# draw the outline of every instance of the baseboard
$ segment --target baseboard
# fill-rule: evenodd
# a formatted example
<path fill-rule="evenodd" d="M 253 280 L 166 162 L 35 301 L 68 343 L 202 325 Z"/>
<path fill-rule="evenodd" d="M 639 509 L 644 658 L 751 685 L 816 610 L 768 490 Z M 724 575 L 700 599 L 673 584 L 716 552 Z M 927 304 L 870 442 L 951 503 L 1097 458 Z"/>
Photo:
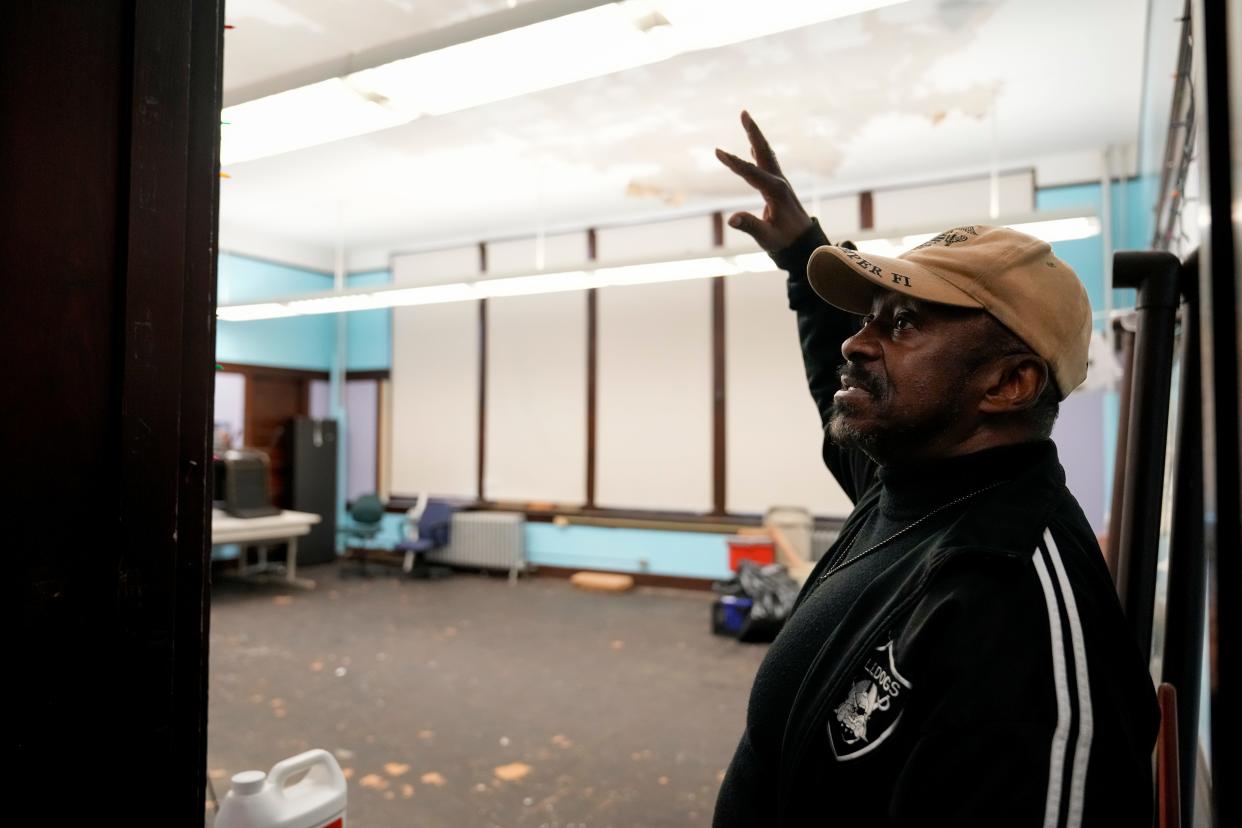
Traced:
<path fill-rule="evenodd" d="M 702 591 L 710 591 L 714 580 L 712 579 L 629 572 L 620 572 L 616 570 L 598 569 L 591 569 L 588 571 L 612 572 L 632 576 L 636 585 L 675 588 Z M 539 565 L 532 566 L 529 572 L 538 577 L 547 577 L 567 579 L 575 573 L 584 571 L 584 568 L 574 568 Z"/>

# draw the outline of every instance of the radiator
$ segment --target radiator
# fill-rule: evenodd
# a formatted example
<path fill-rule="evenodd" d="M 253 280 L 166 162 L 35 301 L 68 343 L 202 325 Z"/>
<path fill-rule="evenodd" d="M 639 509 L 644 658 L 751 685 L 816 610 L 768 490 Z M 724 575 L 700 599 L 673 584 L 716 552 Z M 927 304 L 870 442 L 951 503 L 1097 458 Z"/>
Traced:
<path fill-rule="evenodd" d="M 455 566 L 507 570 L 513 578 L 527 567 L 524 546 L 524 527 L 525 519 L 523 515 L 505 512 L 472 511 L 455 513 L 452 517 L 448 548 L 437 556 L 437 560 Z"/>

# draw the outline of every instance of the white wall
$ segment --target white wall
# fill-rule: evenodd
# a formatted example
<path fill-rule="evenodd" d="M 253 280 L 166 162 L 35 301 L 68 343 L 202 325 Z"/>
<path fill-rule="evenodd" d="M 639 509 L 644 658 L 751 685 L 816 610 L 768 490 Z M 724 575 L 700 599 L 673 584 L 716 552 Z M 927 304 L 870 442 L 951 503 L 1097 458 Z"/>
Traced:
<path fill-rule="evenodd" d="M 601 506 L 708 512 L 712 505 L 712 448 L 711 303 L 709 279 L 600 289 L 598 300 L 598 354 L 596 503 Z"/>
<path fill-rule="evenodd" d="M 821 516 L 845 516 L 853 506 L 822 462 L 822 435 L 818 413 L 807 389 L 794 315 L 787 307 L 784 272 L 732 276 L 726 279 L 726 506 L 729 512 L 762 513 L 773 505 L 802 506 Z"/>
<path fill-rule="evenodd" d="M 440 496 L 473 498 L 477 492 L 478 365 L 478 301 L 396 308 L 393 314 L 392 414 L 393 422 L 391 483 L 393 495 L 412 495 L 425 491 Z"/>
<path fill-rule="evenodd" d="M 394 256 L 392 260 L 392 281 L 394 285 L 410 287 L 470 280 L 478 277 L 480 268 L 480 253 L 477 244 L 432 251 Z"/>
<path fill-rule="evenodd" d="M 214 412 L 213 416 L 214 432 L 227 432 L 230 445 L 235 448 L 245 445 L 244 440 L 245 410 L 245 375 L 240 373 L 218 371 L 215 376 Z"/>
<path fill-rule="evenodd" d="M 881 230 L 943 225 L 947 227 L 956 222 L 987 223 L 991 204 L 991 178 L 984 177 L 908 188 L 878 190 L 873 195 L 873 222 L 876 229 Z M 1003 174 L 998 177 L 999 217 L 1030 214 L 1034 209 L 1034 179 L 1032 170 Z"/>
<path fill-rule="evenodd" d="M 549 272 L 581 267 L 588 261 L 588 247 L 587 232 L 580 232 L 545 236 L 541 252 L 539 242 L 534 238 L 522 238 L 487 243 L 487 269 L 489 274 L 535 273 L 542 258 L 542 269 Z"/>
<path fill-rule="evenodd" d="M 379 380 L 351 380 L 346 383 L 347 440 L 346 499 L 351 501 L 362 495 L 378 491 L 377 463 L 378 419 L 378 408 L 380 403 Z"/>
<path fill-rule="evenodd" d="M 713 223 L 710 215 L 696 216 L 649 224 L 603 228 L 598 230 L 596 236 L 598 261 L 602 264 L 651 257 L 686 257 L 708 254 L 713 246 Z"/>
<path fill-rule="evenodd" d="M 596 504 L 605 507 L 704 512 L 712 508 L 712 380 L 711 279 L 603 288 L 597 294 Z M 578 504 L 585 501 L 586 385 L 586 293 L 568 293 L 489 300 L 487 402 L 484 495 L 490 499 Z M 762 512 L 772 505 L 801 505 L 820 515 L 845 515 L 851 506 L 819 459 L 822 437 L 815 407 L 807 393 L 793 315 L 787 307 L 782 273 L 726 277 L 726 508 L 733 512 Z M 477 482 L 478 374 L 478 304 L 469 302 L 394 310 L 390 450 L 384 464 L 396 496 L 428 491 L 441 495 L 475 497 Z M 479 247 L 470 245 L 393 257 L 394 284 L 431 284 L 534 271 L 540 262 L 548 272 L 583 267 L 587 257 L 587 233 L 583 231 L 548 236 L 540 247 L 534 238 L 504 240 L 487 244 L 487 274 L 479 273 Z M 874 193 L 877 230 L 986 219 L 990 197 L 989 181 L 980 179 Z M 711 254 L 714 244 L 710 214 L 645 225 L 597 229 L 597 264 Z M 851 196 L 823 200 L 815 211 L 832 239 L 850 238 L 859 231 L 858 198 Z M 1001 177 L 1001 214 L 1027 213 L 1033 209 L 1032 174 L 1028 171 Z M 748 238 L 726 226 L 725 247 L 746 247 Z"/>
<path fill-rule="evenodd" d="M 587 326 L 586 293 L 574 292 L 488 300 L 488 333 L 487 408 L 484 491 L 486 499 L 548 502 L 566 505 L 581 505 L 586 499 Z"/>

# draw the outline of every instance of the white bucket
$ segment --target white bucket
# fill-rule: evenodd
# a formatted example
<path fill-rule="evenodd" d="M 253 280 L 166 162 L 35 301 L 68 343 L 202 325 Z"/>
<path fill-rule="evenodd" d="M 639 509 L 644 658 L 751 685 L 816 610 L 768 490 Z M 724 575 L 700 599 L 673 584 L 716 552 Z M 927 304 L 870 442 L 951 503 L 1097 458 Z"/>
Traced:
<path fill-rule="evenodd" d="M 222 801 L 214 824 L 215 828 L 344 828 L 347 790 L 346 780 L 334 756 L 325 750 L 315 749 L 278 762 L 267 775 L 260 771 L 243 771 L 232 776 L 232 788 Z M 306 776 L 295 784 L 287 785 L 287 779 L 302 771 L 307 771 Z"/>
<path fill-rule="evenodd" d="M 803 507 L 785 506 L 773 506 L 765 513 L 764 526 L 778 528 L 786 539 L 795 554 L 804 561 L 812 561 L 812 536 L 814 522 L 810 512 Z"/>

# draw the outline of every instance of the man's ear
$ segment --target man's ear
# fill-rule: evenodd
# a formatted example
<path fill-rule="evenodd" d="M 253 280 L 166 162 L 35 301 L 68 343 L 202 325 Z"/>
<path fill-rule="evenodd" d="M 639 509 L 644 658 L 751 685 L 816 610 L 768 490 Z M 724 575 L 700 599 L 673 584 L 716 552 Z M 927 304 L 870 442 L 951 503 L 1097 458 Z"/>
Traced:
<path fill-rule="evenodd" d="M 997 361 L 989 375 L 989 386 L 985 390 L 979 409 L 982 413 L 1002 415 L 1028 410 L 1035 404 L 1049 381 L 1048 365 L 1042 359 L 1032 354 L 1017 354 L 1003 357 Z"/>

